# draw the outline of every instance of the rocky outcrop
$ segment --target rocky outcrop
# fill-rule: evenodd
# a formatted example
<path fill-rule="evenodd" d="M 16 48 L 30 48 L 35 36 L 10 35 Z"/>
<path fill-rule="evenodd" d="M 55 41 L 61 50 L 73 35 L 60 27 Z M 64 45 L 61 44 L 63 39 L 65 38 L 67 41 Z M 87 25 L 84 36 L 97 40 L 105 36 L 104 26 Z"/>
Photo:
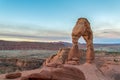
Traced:
<path fill-rule="evenodd" d="M 92 63 L 94 59 L 94 54 L 93 39 L 93 35 L 90 25 L 89 21 L 85 18 L 79 18 L 75 26 L 72 31 L 72 35 L 71 33 L 72 37 L 72 41 L 73 45 L 71 50 L 70 53 L 71 55 L 69 55 L 69 60 L 72 60 L 70 59 L 74 57 L 72 56 L 70 56 L 74 54 L 75 57 L 77 57 L 78 49 L 78 42 L 79 38 L 83 37 L 83 38 L 86 42 L 87 47 L 86 56 L 86 62 L 88 63 Z"/>
<path fill-rule="evenodd" d="M 68 57 L 68 61 L 67 62 L 68 64 L 72 64 L 76 65 L 80 63 L 80 59 L 82 52 L 78 49 L 78 45 L 73 45 L 71 49 L 70 50 Z"/>
<path fill-rule="evenodd" d="M 56 53 L 58 54 L 53 55 L 46 59 L 46 60 L 43 65 L 45 66 L 49 66 L 50 68 L 50 66 L 53 67 L 57 67 L 57 65 L 65 64 L 65 63 L 67 60 L 70 49 L 71 48 L 62 48 Z"/>
<path fill-rule="evenodd" d="M 10 73 L 5 76 L 6 79 L 13 79 L 21 77 L 22 74 L 17 72 L 18 73 Z"/>
<path fill-rule="evenodd" d="M 78 39 L 82 36 L 85 40 L 87 44 L 86 60 L 87 58 L 86 62 L 90 64 L 92 63 L 94 59 L 94 55 L 93 40 L 93 35 L 92 30 L 91 30 L 89 21 L 85 18 L 79 18 L 74 28 L 73 27 L 72 36 L 72 48 L 68 49 L 70 48 L 60 49 L 57 54 L 50 57 L 46 60 L 43 67 L 40 72 L 41 73 L 32 74 L 28 76 L 21 79 L 22 80 L 86 80 L 85 77 L 85 75 L 78 66 L 79 65 L 80 61 L 81 52 L 78 47 Z M 101 79 L 97 78 L 95 79 L 91 78 L 93 79 L 86 79 L 89 80 L 102 80 L 102 77 Z M 94 70 L 93 73 L 95 72 Z M 72 67 L 71 65 L 72 63 Z M 76 64 L 77 66 L 75 66 Z"/>
<path fill-rule="evenodd" d="M 59 67 L 55 68 L 49 67 L 45 67 L 41 69 L 40 73 L 38 73 L 32 74 L 28 76 L 21 79 L 22 80 L 85 80 L 85 75 L 84 77 L 83 71 L 82 73 L 79 69 L 72 67 Z"/>
<path fill-rule="evenodd" d="M 102 72 L 102 74 L 103 72 L 105 76 L 108 77 L 113 80 L 119 80 L 120 78 L 120 68 L 119 70 L 120 65 L 120 63 L 119 65 L 120 61 L 119 63 L 117 62 L 118 63 L 111 61 L 110 60 L 108 64 L 108 61 L 106 61 L 100 68 L 100 69 Z M 111 59 L 112 59 L 112 58 L 111 57 Z M 113 60 L 114 60 L 114 59 L 113 58 Z"/>
<path fill-rule="evenodd" d="M 37 74 L 36 76 L 40 78 L 40 76 L 37 76 L 40 74 L 42 73 L 40 72 L 47 74 L 43 76 L 42 74 L 42 77 L 42 78 L 48 76 L 47 73 L 50 74 L 47 72 L 55 69 L 58 70 L 59 68 L 60 67 L 61 70 L 62 67 L 69 68 L 74 68 L 81 71 L 84 75 L 86 80 L 119 80 L 120 76 L 119 77 L 120 72 L 119 65 L 113 65 L 107 64 L 105 67 L 105 65 L 100 68 L 96 67 L 96 64 L 85 64 L 87 63 L 80 65 L 74 65 L 64 64 L 63 66 L 56 67 L 57 68 L 50 67 L 46 67 L 44 66 L 43 68 L 39 69 L 24 71 L 20 72 L 22 73 L 22 80 L 24 76 L 24 80 L 26 77 L 26 80 L 28 80 L 28 78 L 29 78 L 31 74 L 35 74 L 33 75 Z M 0 75 L 0 79 L 4 79 L 6 74 L 2 74 L 4 75 Z M 18 79 L 13 79 L 16 80 L 21 80 L 21 78 L 16 78 Z M 41 80 L 46 80 L 44 79 L 43 79 Z M 12 78 L 11 80 L 13 80 Z"/>
<path fill-rule="evenodd" d="M 109 75 L 105 75 L 99 68 L 96 67 L 96 64 L 89 64 L 89 63 L 86 63 L 81 65 L 70 65 L 70 64 L 65 64 L 61 66 L 59 66 L 55 68 L 54 67 L 44 67 L 38 73 L 37 72 L 32 74 L 25 77 L 22 77 L 21 80 L 118 80 L 119 77 L 118 75 L 115 75 L 114 73 L 116 73 L 117 74 L 115 71 L 114 73 L 109 73 Z M 114 76 L 115 78 L 114 79 L 111 79 L 111 77 L 114 77 L 112 76 L 114 74 Z M 111 68 L 111 69 L 114 69 L 114 68 Z M 117 79 L 115 79 L 116 77 Z M 107 74 L 108 74 L 108 73 Z M 111 74 L 112 74 L 112 75 Z"/>

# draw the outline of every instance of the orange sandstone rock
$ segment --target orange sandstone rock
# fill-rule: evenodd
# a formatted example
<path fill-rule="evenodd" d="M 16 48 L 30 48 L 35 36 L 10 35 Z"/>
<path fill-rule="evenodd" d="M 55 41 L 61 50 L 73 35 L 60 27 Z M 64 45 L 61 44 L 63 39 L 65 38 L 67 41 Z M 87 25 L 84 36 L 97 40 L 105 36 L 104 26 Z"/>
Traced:
<path fill-rule="evenodd" d="M 59 65 L 63 64 L 67 61 L 69 50 L 70 52 L 70 48 L 63 48 L 59 50 L 56 55 L 53 55 L 47 59 L 46 60 L 43 65 L 46 66 L 53 67 L 57 67 Z"/>
<path fill-rule="evenodd" d="M 73 45 L 70 51 L 70 53 L 68 57 L 68 59 L 69 61 L 72 57 L 73 56 L 75 56 L 79 58 L 78 54 L 77 56 L 78 50 L 78 42 L 79 38 L 83 37 L 86 42 L 87 47 L 86 58 L 86 62 L 89 63 L 93 62 L 94 58 L 94 54 L 93 39 L 93 35 L 90 25 L 89 21 L 85 18 L 79 18 L 75 26 L 72 31 L 72 41 Z M 72 56 L 70 55 L 72 54 Z"/>
<path fill-rule="evenodd" d="M 46 60 L 43 65 L 44 65 L 42 69 L 41 68 L 40 73 L 35 73 L 25 77 L 20 80 L 86 80 L 84 74 L 81 70 L 82 69 L 81 67 L 80 69 L 79 63 L 81 55 L 81 52 L 78 47 L 78 41 L 80 37 L 83 37 L 85 40 L 87 44 L 86 61 L 87 63 L 85 64 L 92 63 L 94 59 L 94 54 L 93 39 L 93 35 L 90 25 L 89 21 L 85 18 L 79 18 L 74 28 L 73 27 L 72 36 L 72 44 L 73 42 L 72 48 L 64 48 L 59 50 L 57 54 L 52 56 L 47 59 Z M 73 64 L 74 65 L 69 65 L 69 64 Z M 87 66 L 89 66 L 88 64 Z M 92 78 L 91 80 L 93 80 Z M 68 64 L 65 64 L 66 63 Z M 66 65 L 68 66 L 65 66 Z M 84 69 L 84 66 L 83 68 Z"/>
<path fill-rule="evenodd" d="M 61 67 L 57 68 L 51 67 L 53 68 L 47 67 L 44 69 L 39 73 L 32 74 L 28 76 L 21 79 L 22 80 L 85 80 L 85 76 L 84 76 L 83 72 L 78 69 L 74 67 Z"/>
<path fill-rule="evenodd" d="M 18 73 L 10 73 L 5 76 L 6 79 L 13 79 L 21 77 L 21 73 L 17 72 Z"/>

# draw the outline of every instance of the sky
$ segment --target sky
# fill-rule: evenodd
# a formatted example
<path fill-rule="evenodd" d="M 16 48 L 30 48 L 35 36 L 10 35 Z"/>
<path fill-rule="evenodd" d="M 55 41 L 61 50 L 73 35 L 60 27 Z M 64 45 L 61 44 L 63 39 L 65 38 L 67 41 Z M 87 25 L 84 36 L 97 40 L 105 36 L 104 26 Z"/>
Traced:
<path fill-rule="evenodd" d="M 17 41 L 27 41 L 46 42 L 55 42 L 60 41 L 67 42 L 71 42 L 71 33 L 74 26 L 78 18 L 83 17 L 87 18 L 91 24 L 91 27 L 93 31 L 94 37 L 94 43 L 111 44 L 116 43 L 116 44 L 120 43 L 120 0 L 0 0 L 0 40 Z M 80 43 L 84 43 L 86 42 L 82 39 L 80 39 L 79 41 Z"/>

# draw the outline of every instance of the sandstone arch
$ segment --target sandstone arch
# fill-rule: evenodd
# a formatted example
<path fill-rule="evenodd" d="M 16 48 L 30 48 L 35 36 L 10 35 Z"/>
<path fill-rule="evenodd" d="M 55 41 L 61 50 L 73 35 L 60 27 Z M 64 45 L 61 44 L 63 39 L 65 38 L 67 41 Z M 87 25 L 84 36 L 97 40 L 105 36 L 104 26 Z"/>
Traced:
<path fill-rule="evenodd" d="M 86 56 L 86 62 L 89 63 L 93 62 L 94 58 L 94 54 L 93 39 L 93 33 L 91 29 L 89 21 L 85 18 L 79 18 L 77 22 L 76 23 L 76 24 L 73 29 L 72 32 L 71 37 L 72 35 L 72 41 L 73 45 L 71 49 L 68 57 L 68 61 L 73 60 L 71 59 L 75 57 L 79 58 L 81 56 L 78 56 L 79 52 L 78 47 L 78 42 L 79 38 L 83 37 L 86 42 L 87 47 Z"/>

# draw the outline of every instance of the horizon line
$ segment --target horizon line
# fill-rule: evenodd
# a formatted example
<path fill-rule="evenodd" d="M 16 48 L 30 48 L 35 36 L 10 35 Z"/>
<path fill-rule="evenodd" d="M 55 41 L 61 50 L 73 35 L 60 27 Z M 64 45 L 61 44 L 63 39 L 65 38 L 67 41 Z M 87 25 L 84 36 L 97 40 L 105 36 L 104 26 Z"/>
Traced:
<path fill-rule="evenodd" d="M 4 41 L 8 42 L 6 41 L 11 42 L 28 42 L 33 43 L 31 42 L 36 43 L 63 43 L 61 42 L 65 43 L 69 43 L 72 44 L 72 42 L 66 41 L 28 41 L 20 40 L 22 41 L 12 40 L 4 40 L 0 39 L 0 41 Z M 119 45 L 120 43 L 98 43 L 94 42 L 96 43 L 93 42 L 93 44 L 99 44 L 97 45 L 102 44 L 114 44 Z M 79 42 L 79 44 L 86 44 L 86 42 Z"/>

